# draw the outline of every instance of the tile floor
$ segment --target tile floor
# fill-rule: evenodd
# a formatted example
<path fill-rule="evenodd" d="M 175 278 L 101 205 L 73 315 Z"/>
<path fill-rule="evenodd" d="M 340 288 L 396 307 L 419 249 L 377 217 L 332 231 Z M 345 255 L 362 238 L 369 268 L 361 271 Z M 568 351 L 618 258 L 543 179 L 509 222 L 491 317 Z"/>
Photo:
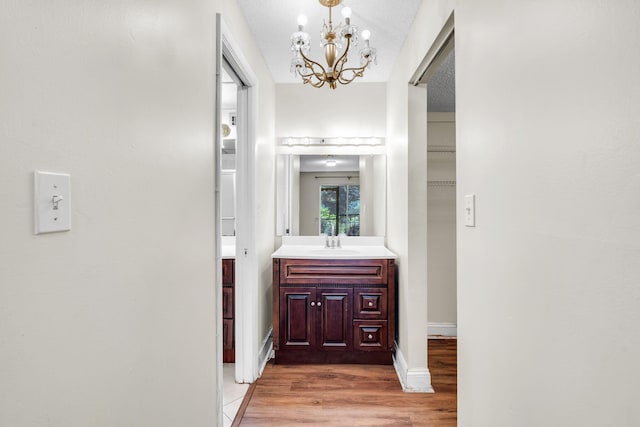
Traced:
<path fill-rule="evenodd" d="M 223 366 L 223 403 L 224 427 L 230 427 L 249 387 L 249 384 L 237 384 L 234 379 L 235 375 L 235 364 L 229 363 L 225 363 Z"/>

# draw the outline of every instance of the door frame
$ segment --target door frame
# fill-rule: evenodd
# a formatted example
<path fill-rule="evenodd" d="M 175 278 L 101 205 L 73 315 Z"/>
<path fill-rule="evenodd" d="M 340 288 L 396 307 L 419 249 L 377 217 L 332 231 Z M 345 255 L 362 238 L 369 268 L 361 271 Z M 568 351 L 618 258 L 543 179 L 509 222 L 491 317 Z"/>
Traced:
<path fill-rule="evenodd" d="M 220 13 L 216 18 L 216 86 L 215 130 L 216 140 L 216 193 L 218 193 L 221 170 L 219 155 L 221 151 L 220 118 L 220 84 L 223 59 L 228 63 L 244 85 L 238 87 L 236 159 L 236 229 L 235 296 L 235 341 L 236 347 L 235 380 L 239 383 L 250 383 L 255 381 L 258 375 L 258 300 L 258 274 L 255 238 L 255 172 L 255 157 L 256 77 Z M 219 356 L 217 361 L 218 391 L 222 395 L 222 346 L 220 325 L 218 335 Z M 221 254 L 220 231 L 216 232 L 216 259 L 221 272 Z M 216 284 L 216 295 L 220 301 L 222 297 L 222 281 L 219 272 Z M 216 206 L 216 229 L 219 230 L 219 206 Z M 215 202 L 219 203 L 219 193 Z"/>
<path fill-rule="evenodd" d="M 258 354 L 256 343 L 258 330 L 256 313 L 258 313 L 258 282 L 255 234 L 255 219 L 253 214 L 255 210 L 255 149 L 255 85 L 256 79 L 223 21 L 222 26 L 222 43 L 223 57 L 242 81 L 243 85 L 238 87 L 237 112 L 236 167 L 236 218 L 235 317 L 234 316 L 236 352 L 235 373 L 236 383 L 251 383 L 257 378 Z"/>
<path fill-rule="evenodd" d="M 453 10 L 427 49 L 423 58 L 408 81 L 407 93 L 408 187 L 408 191 L 412 196 L 408 203 L 408 221 L 411 226 L 411 231 L 407 236 L 408 251 L 406 273 L 411 279 L 411 283 L 424 283 L 424 287 L 416 286 L 409 286 L 412 292 L 412 298 L 403 306 L 412 322 L 406 329 L 406 341 L 401 348 L 397 341 L 394 359 L 394 366 L 404 391 L 415 392 L 433 392 L 430 372 L 428 368 L 428 319 L 426 307 L 429 299 L 427 284 L 428 266 L 427 259 L 428 253 L 427 240 L 429 231 L 427 225 L 427 125 L 427 81 L 454 46 L 455 38 L 454 12 Z M 460 173 L 457 166 L 456 174 Z"/>

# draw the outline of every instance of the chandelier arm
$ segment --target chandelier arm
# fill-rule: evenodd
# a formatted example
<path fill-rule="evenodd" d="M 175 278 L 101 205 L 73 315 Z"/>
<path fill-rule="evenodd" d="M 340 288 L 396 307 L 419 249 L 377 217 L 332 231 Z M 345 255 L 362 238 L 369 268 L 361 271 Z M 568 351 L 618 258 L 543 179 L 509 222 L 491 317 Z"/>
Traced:
<path fill-rule="evenodd" d="M 366 68 L 366 64 L 365 66 L 357 68 L 347 68 L 342 70 L 338 77 L 338 81 L 342 84 L 347 84 L 351 82 L 357 77 L 363 77 L 363 74 Z M 352 78 L 348 78 L 343 74 L 347 72 L 351 72 L 353 73 L 351 77 Z"/>
<path fill-rule="evenodd" d="M 349 51 L 350 47 L 350 41 L 351 37 L 347 37 L 347 44 L 343 53 L 338 59 L 335 64 L 333 72 L 335 77 L 338 78 L 341 74 L 343 70 L 344 65 L 347 61 L 348 59 L 347 55 Z"/>
<path fill-rule="evenodd" d="M 363 71 L 365 70 L 355 69 L 348 69 L 344 71 L 353 71 L 353 75 L 349 78 L 345 77 L 341 73 L 337 80 L 340 83 L 345 85 L 350 83 L 356 79 L 358 77 L 363 77 Z"/>
<path fill-rule="evenodd" d="M 305 63 L 305 67 L 309 69 L 312 72 L 308 74 L 302 74 L 298 66 L 298 73 L 305 81 L 305 83 L 310 82 L 310 78 L 314 77 L 323 83 L 318 86 L 311 84 L 315 87 L 321 87 L 324 83 L 327 78 L 327 73 L 324 67 L 319 63 L 310 59 L 300 50 L 299 52 Z M 315 67 L 320 68 L 321 71 L 317 71 Z"/>
<path fill-rule="evenodd" d="M 301 51 L 300 52 L 300 53 L 305 62 L 305 65 L 315 73 L 318 74 L 318 72 L 314 70 L 314 66 L 315 66 L 319 67 L 322 71 L 322 75 L 326 75 L 326 71 L 324 67 L 319 63 L 310 59 Z"/>
<path fill-rule="evenodd" d="M 297 73 L 302 79 L 304 84 L 309 84 L 314 87 L 318 88 L 322 87 L 325 83 L 322 74 L 316 72 L 312 72 L 307 74 L 303 74 L 298 68 Z M 314 83 L 314 76 L 316 81 Z"/>
<path fill-rule="evenodd" d="M 326 81 L 319 78 L 315 74 L 303 75 L 301 74 L 302 79 L 304 84 L 309 84 L 314 87 L 317 88 L 324 86 L 325 82 Z M 311 78 L 315 76 L 317 80 L 315 83 Z"/>

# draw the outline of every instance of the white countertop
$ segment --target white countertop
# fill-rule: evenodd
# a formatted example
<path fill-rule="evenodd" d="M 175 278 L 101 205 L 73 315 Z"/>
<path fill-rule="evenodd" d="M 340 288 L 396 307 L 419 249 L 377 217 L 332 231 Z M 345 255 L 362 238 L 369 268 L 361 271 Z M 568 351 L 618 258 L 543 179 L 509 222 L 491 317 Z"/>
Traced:
<path fill-rule="evenodd" d="M 235 259 L 236 255 L 235 240 L 235 236 L 221 236 L 221 259 Z"/>
<path fill-rule="evenodd" d="M 272 254 L 272 258 L 311 259 L 380 259 L 397 258 L 397 255 L 385 247 L 383 237 L 359 237 L 351 236 L 341 237 L 341 247 L 330 248 L 326 248 L 325 238 L 321 236 L 283 236 L 282 241 L 282 245 L 277 251 Z"/>

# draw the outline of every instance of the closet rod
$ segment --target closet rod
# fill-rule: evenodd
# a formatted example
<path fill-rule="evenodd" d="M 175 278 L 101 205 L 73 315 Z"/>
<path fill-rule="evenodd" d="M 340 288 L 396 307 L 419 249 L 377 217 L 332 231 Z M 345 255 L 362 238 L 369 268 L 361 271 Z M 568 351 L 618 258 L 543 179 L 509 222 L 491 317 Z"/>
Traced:
<path fill-rule="evenodd" d="M 427 147 L 427 151 L 430 152 L 438 152 L 455 153 L 457 149 L 453 146 L 441 145 L 428 145 Z"/>
<path fill-rule="evenodd" d="M 352 176 L 314 176 L 315 179 L 329 179 L 344 178 L 349 179 L 356 178 L 358 177 Z"/>

